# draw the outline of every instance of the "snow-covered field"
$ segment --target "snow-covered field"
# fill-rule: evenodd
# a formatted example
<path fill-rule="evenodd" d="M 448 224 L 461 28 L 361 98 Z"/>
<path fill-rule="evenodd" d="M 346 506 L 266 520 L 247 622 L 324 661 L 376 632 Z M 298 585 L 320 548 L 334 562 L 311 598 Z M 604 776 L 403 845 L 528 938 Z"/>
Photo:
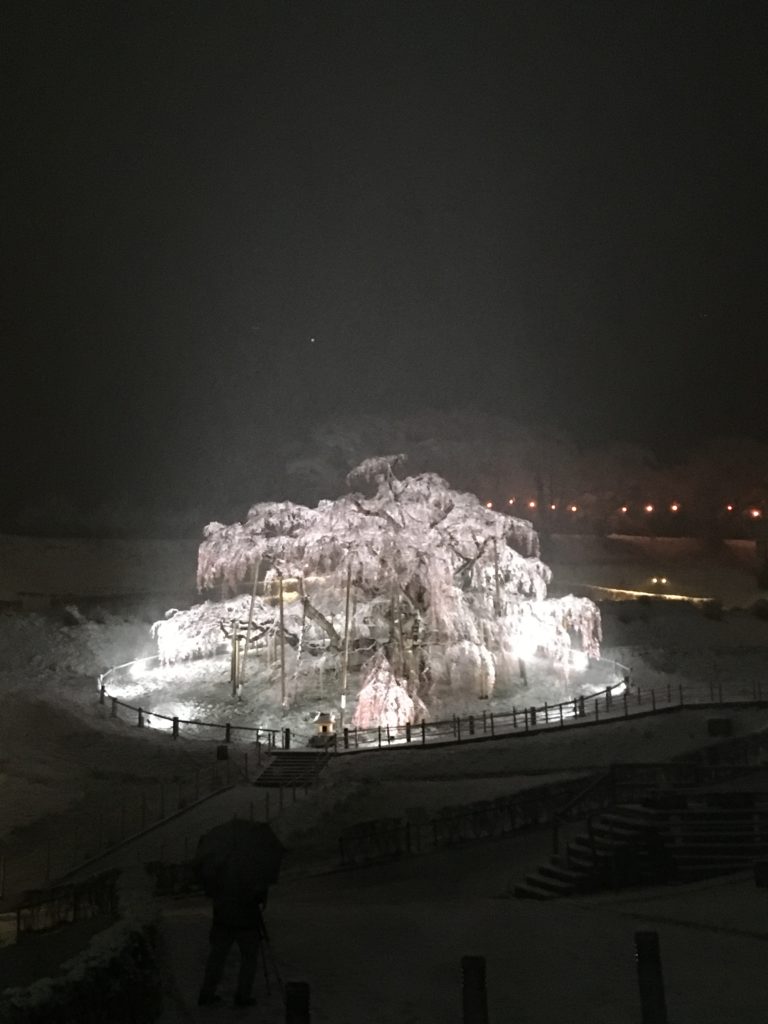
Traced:
<path fill-rule="evenodd" d="M 362 872 L 300 881 L 289 871 L 269 907 L 273 944 L 285 977 L 311 980 L 317 1021 L 427 1024 L 460 1020 L 458 957 L 468 952 L 488 955 L 492 1020 L 549 1021 L 567 1011 L 570 1021 L 626 1023 L 639 1019 L 632 962 L 632 932 L 659 920 L 672 1018 L 678 1024 L 762 1021 L 766 993 L 759 980 L 764 947 L 737 918 L 727 922 L 731 932 L 721 934 L 701 895 L 675 907 L 652 904 L 647 912 L 638 903 L 540 906 L 493 899 L 538 860 L 541 837 L 519 838 Z M 45 852 L 76 836 L 85 843 L 95 835 L 100 808 L 139 798 L 141 791 L 164 780 L 170 783 L 213 761 L 215 741 L 186 738 L 174 743 L 166 732 L 114 721 L 97 701 L 96 676 L 109 666 L 152 653 L 148 614 L 87 611 L 59 610 L 36 614 L 8 611 L 0 615 L 0 849 L 9 865 L 8 892 L 40 883 Z M 331 849 L 337 831 L 351 821 L 459 804 L 544 781 L 541 773 L 570 773 L 616 760 L 655 760 L 706 743 L 705 711 L 514 740 L 429 750 L 373 752 L 335 760 L 320 788 L 285 814 L 289 834 L 316 833 L 307 847 Z M 758 681 L 768 690 L 768 623 L 745 611 L 728 611 L 717 621 L 688 605 L 635 603 L 603 606 L 604 654 L 632 666 L 634 682 L 644 687 L 682 684 L 706 697 L 710 684 L 723 686 L 724 697 L 750 697 Z M 197 904 L 176 908 L 163 927 L 180 985 L 194 987 L 206 933 L 207 908 Z M 730 713 L 738 732 L 768 725 L 766 711 Z M 197 1009 L 169 1005 L 166 1021 L 196 1019 Z M 692 984 L 696 967 L 703 968 L 713 984 L 702 987 Z M 227 710 L 227 681 L 221 678 L 222 712 Z M 332 945 L 322 940 L 330 929 L 336 937 Z M 554 971 L 558 984 L 541 984 Z M 328 842 L 315 842 L 321 829 Z"/>

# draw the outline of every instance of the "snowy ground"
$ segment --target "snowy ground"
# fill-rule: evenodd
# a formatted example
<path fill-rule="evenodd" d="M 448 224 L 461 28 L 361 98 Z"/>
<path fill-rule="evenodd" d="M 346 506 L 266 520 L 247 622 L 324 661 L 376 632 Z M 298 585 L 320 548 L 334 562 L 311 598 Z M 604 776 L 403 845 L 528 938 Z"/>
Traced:
<path fill-rule="evenodd" d="M 659 924 L 672 1020 L 677 1024 L 763 1021 L 765 1004 L 763 894 L 747 881 L 659 893 L 542 905 L 497 898 L 540 857 L 547 835 L 506 839 L 356 873 L 305 877 L 311 865 L 304 856 L 276 890 L 269 911 L 273 948 L 285 977 L 311 981 L 316 1021 L 383 1024 L 460 1021 L 459 956 L 472 952 L 488 956 L 491 1020 L 533 1023 L 560 1019 L 621 1024 L 639 1019 L 632 955 L 632 932 Z M 167 734 L 114 721 L 96 702 L 95 676 L 107 667 L 152 651 L 146 618 L 108 614 L 83 618 L 59 612 L 30 614 L 0 614 L 0 850 L 8 860 L 8 893 L 39 883 L 52 845 L 54 858 L 74 840 L 93 846 L 100 808 L 134 802 L 150 787 L 175 784 L 213 761 L 215 743 L 184 739 L 174 743 Z M 284 828 L 317 857 L 322 870 L 339 829 L 351 821 L 467 802 L 545 781 L 540 772 L 576 772 L 615 760 L 655 760 L 704 744 L 706 711 L 691 712 L 536 737 L 430 750 L 373 752 L 335 760 L 319 789 L 286 810 Z M 685 605 L 604 606 L 605 654 L 633 666 L 634 681 L 644 686 L 684 683 L 706 695 L 710 684 L 722 684 L 725 696 L 750 696 L 757 681 L 768 689 L 768 623 L 747 612 L 730 611 L 718 622 Z M 208 908 L 194 902 L 169 906 L 163 926 L 179 999 L 170 1000 L 165 1021 L 210 1019 L 191 1008 L 205 943 Z M 768 725 L 766 711 L 730 713 L 738 732 Z M 181 846 L 185 834 L 210 825 L 184 816 L 165 842 Z M 243 801 L 239 813 L 250 813 L 252 790 L 226 798 Z M 211 804 L 206 814 L 228 817 L 233 811 Z M 158 856 L 163 837 L 158 832 L 145 842 L 156 844 Z M 259 1019 L 281 1020 L 275 1006 Z"/>

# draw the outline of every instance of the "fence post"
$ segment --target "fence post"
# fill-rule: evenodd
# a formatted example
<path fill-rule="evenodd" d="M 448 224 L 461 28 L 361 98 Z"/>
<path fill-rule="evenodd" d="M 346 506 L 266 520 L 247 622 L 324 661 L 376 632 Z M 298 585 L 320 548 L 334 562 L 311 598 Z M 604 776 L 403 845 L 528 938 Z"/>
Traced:
<path fill-rule="evenodd" d="M 671 685 L 669 682 L 667 685 L 667 704 L 671 704 L 672 699 L 671 694 Z"/>
<path fill-rule="evenodd" d="M 623 694 L 623 705 L 624 717 L 628 717 L 628 695 L 626 689 Z"/>
<path fill-rule="evenodd" d="M 474 715 L 469 715 L 468 718 L 469 735 L 475 735 L 475 720 Z"/>
<path fill-rule="evenodd" d="M 655 688 L 652 688 L 651 693 L 651 699 L 652 711 L 656 710 Z"/>
<path fill-rule="evenodd" d="M 586 717 L 585 699 L 583 695 L 580 695 L 578 699 L 578 717 Z"/>
<path fill-rule="evenodd" d="M 638 684 L 637 691 L 637 704 L 640 705 L 642 704 L 641 688 Z"/>
<path fill-rule="evenodd" d="M 406 743 L 411 743 L 411 724 L 409 720 L 405 725 L 406 733 Z"/>
<path fill-rule="evenodd" d="M 426 722 L 422 717 L 421 724 L 421 733 L 422 745 L 426 745 Z"/>
<path fill-rule="evenodd" d="M 285 982 L 285 1024 L 310 1024 L 310 988 L 307 982 Z"/>
<path fill-rule="evenodd" d="M 178 716 L 174 716 L 172 720 L 172 735 L 173 739 L 178 739 L 179 733 L 179 720 Z"/>
<path fill-rule="evenodd" d="M 100 692 L 99 703 L 103 705 L 105 702 L 106 691 L 105 686 L 103 683 L 100 686 Z"/>
<path fill-rule="evenodd" d="M 463 956 L 461 960 L 462 978 L 462 1024 L 488 1024 L 488 1014 L 486 984 L 486 962 L 485 957 L 475 956 Z"/>
<path fill-rule="evenodd" d="M 549 724 L 548 708 L 548 704 L 545 700 L 544 707 L 544 712 L 545 724 Z"/>
<path fill-rule="evenodd" d="M 599 721 L 599 698 L 595 696 L 595 722 Z"/>
<path fill-rule="evenodd" d="M 291 745 L 291 732 L 290 728 L 286 727 L 283 731 L 283 750 L 289 750 Z"/>
<path fill-rule="evenodd" d="M 515 706 L 513 705 L 512 711 L 513 729 L 517 729 L 517 714 Z"/>
<path fill-rule="evenodd" d="M 681 683 L 679 686 L 679 700 L 680 706 L 683 706 L 684 701 L 683 698 L 683 686 Z"/>
<path fill-rule="evenodd" d="M 461 734 L 461 721 L 460 717 L 455 718 L 456 728 L 456 738 L 457 742 L 461 742 L 462 737 Z"/>
<path fill-rule="evenodd" d="M 606 712 L 608 712 L 612 705 L 612 688 L 609 684 L 605 689 Z"/>
<path fill-rule="evenodd" d="M 378 749 L 381 749 L 382 730 L 380 724 L 377 728 L 377 741 Z"/>
<path fill-rule="evenodd" d="M 111 710 L 110 715 L 114 718 L 118 717 L 118 702 L 116 698 L 112 696 L 111 701 Z"/>
<path fill-rule="evenodd" d="M 529 712 L 526 706 L 524 709 L 524 723 L 525 731 L 528 732 L 529 728 Z"/>
<path fill-rule="evenodd" d="M 346 725 L 343 728 L 343 749 L 349 749 L 349 729 Z"/>
<path fill-rule="evenodd" d="M 138 714 L 137 723 L 138 727 L 143 727 L 144 725 L 143 711 L 140 706 L 138 709 Z"/>
<path fill-rule="evenodd" d="M 658 933 L 654 931 L 640 931 L 635 933 L 635 950 L 641 1006 L 641 1024 L 668 1024 Z"/>
<path fill-rule="evenodd" d="M 558 706 L 559 710 L 559 717 L 560 727 L 564 727 L 563 708 L 562 703 Z"/>
<path fill-rule="evenodd" d="M 529 710 L 529 719 L 531 727 L 535 727 L 536 723 L 537 710 L 535 706 L 531 706 Z"/>
<path fill-rule="evenodd" d="M 482 712 L 483 724 L 483 733 L 487 733 L 487 713 L 485 710 Z"/>
<path fill-rule="evenodd" d="M 226 722 L 225 727 L 225 743 L 229 744 L 231 741 L 231 724 Z"/>
<path fill-rule="evenodd" d="M 490 728 L 491 736 L 495 736 L 495 727 L 494 714 L 492 711 L 490 714 Z"/>

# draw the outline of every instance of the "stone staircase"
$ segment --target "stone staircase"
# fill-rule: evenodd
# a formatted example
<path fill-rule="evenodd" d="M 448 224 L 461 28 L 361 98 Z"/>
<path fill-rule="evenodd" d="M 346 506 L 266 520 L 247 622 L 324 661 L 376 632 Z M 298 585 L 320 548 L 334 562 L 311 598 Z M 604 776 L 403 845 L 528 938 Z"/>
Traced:
<path fill-rule="evenodd" d="M 634 804 L 618 805 L 588 819 L 587 829 L 570 840 L 565 847 L 513 888 L 515 897 L 544 900 L 610 888 L 689 881 L 717 876 L 747 868 L 768 855 L 768 794 L 745 793 L 685 794 L 669 793 Z"/>
<path fill-rule="evenodd" d="M 307 788 L 315 783 L 323 769 L 327 766 L 330 755 L 324 750 L 301 750 L 297 751 L 272 751 L 270 762 L 254 782 L 257 787 L 286 787 Z"/>
<path fill-rule="evenodd" d="M 622 880 L 631 875 L 639 881 L 648 878 L 656 869 L 657 851 L 664 842 L 659 811 L 639 805 L 621 805 L 602 813 L 591 821 L 587 830 L 568 841 L 565 847 L 514 887 L 514 895 L 519 898 L 550 899 L 598 890 L 611 882 L 620 871 Z"/>

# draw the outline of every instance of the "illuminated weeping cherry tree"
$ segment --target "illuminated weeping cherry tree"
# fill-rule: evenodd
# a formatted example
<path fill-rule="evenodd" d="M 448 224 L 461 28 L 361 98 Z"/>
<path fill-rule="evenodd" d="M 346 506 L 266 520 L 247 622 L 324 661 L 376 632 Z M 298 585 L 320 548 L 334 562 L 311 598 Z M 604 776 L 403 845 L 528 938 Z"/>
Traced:
<path fill-rule="evenodd" d="M 245 679 L 247 659 L 257 664 L 270 637 L 281 653 L 281 700 L 284 707 L 302 696 L 317 664 L 336 664 L 342 721 L 349 691 L 355 699 L 354 725 L 399 725 L 422 718 L 429 706 L 458 697 L 490 698 L 497 680 L 520 686 L 526 660 L 541 656 L 566 675 L 576 650 L 582 658 L 599 657 L 600 625 L 597 606 L 582 598 L 546 599 L 550 570 L 539 560 L 538 538 L 529 522 L 488 510 L 473 495 L 452 491 L 443 479 L 429 473 L 399 480 L 395 474 L 403 456 L 368 458 L 349 475 L 348 482 L 375 491 L 368 497 L 355 492 L 312 509 L 290 503 L 255 504 L 242 524 L 209 524 L 199 550 L 198 585 L 202 591 L 218 587 L 234 596 L 171 614 L 153 627 L 162 660 L 172 661 L 213 652 L 228 636 L 240 661 L 234 678 Z M 293 698 L 286 691 L 286 649 L 292 662 Z M 364 660 L 357 685 L 350 686 L 351 665 L 359 665 Z"/>

